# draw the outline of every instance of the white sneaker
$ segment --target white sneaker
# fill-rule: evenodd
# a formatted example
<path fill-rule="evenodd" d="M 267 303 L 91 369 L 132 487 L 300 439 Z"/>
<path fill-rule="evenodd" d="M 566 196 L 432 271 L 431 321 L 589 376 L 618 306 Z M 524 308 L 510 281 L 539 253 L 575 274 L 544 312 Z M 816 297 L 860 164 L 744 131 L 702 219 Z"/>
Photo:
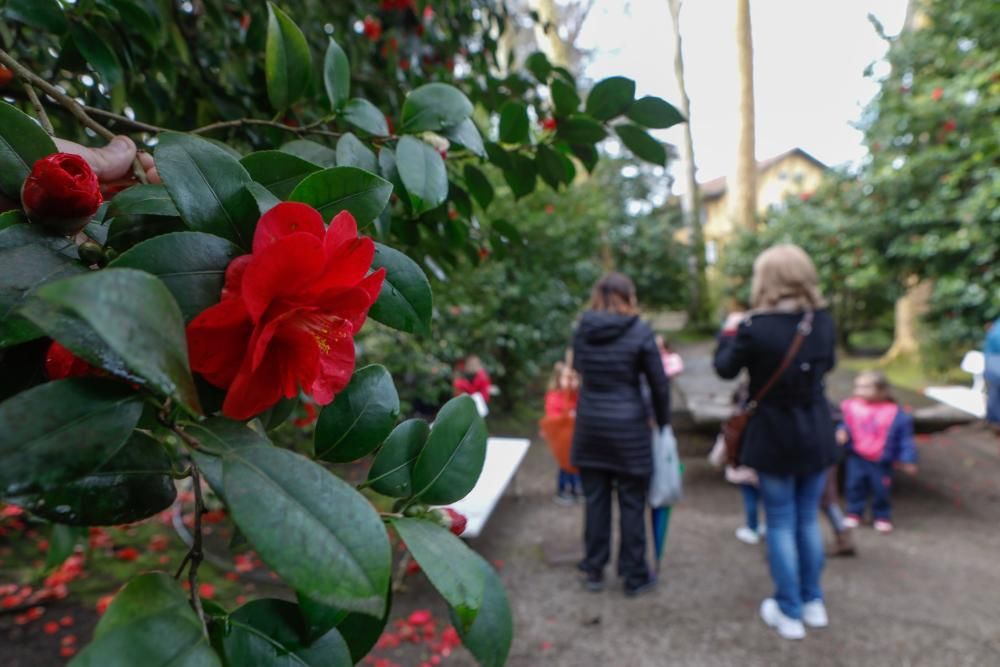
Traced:
<path fill-rule="evenodd" d="M 828 627 L 829 623 L 828 615 L 823 600 L 814 600 L 809 602 L 804 603 L 802 611 L 803 621 L 805 625 L 814 628 L 823 628 Z"/>
<path fill-rule="evenodd" d="M 857 528 L 860 524 L 860 517 L 852 514 L 848 514 L 843 520 L 843 524 L 844 528 L 848 529 L 852 529 Z"/>
<path fill-rule="evenodd" d="M 736 538 L 747 545 L 757 545 L 760 541 L 760 537 L 758 533 L 746 526 L 742 526 L 735 531 Z"/>
<path fill-rule="evenodd" d="M 767 528 L 766 524 L 761 523 L 758 528 L 757 532 L 760 537 L 763 538 L 766 536 Z"/>
<path fill-rule="evenodd" d="M 788 618 L 780 609 L 776 601 L 772 598 L 768 598 L 763 601 L 760 608 L 760 616 L 766 624 L 776 629 L 779 635 L 786 639 L 797 640 L 804 639 L 806 635 L 805 628 L 802 621 Z"/>

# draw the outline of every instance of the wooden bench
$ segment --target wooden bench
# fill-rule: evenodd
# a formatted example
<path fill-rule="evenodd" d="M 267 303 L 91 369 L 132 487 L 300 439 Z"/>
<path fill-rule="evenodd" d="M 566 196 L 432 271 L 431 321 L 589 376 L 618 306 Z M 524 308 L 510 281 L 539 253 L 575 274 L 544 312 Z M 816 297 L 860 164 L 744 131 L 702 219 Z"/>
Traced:
<path fill-rule="evenodd" d="M 981 419 L 986 417 L 986 408 L 985 383 L 984 377 L 985 369 L 985 355 L 980 351 L 969 351 L 964 356 L 960 366 L 961 370 L 972 375 L 973 379 L 971 387 L 957 386 L 947 386 L 929 387 L 923 391 L 925 395 L 944 404 L 962 411 Z"/>
<path fill-rule="evenodd" d="M 490 437 L 487 442 L 486 455 L 482 472 L 476 485 L 463 499 L 448 506 L 468 518 L 466 528 L 460 537 L 467 538 L 474 538 L 480 535 L 485 525 L 503 494 L 512 481 L 530 446 L 529 439 L 517 438 Z"/>

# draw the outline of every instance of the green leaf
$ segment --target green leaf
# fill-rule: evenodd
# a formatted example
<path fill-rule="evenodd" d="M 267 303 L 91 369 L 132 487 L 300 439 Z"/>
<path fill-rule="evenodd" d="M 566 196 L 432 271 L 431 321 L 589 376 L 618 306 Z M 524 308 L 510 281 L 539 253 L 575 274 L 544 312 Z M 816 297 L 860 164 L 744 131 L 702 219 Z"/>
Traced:
<path fill-rule="evenodd" d="M 99 74 L 102 82 L 108 88 L 112 88 L 123 82 L 123 70 L 118 58 L 105 39 L 86 21 L 70 23 L 69 32 L 74 44 L 90 66 Z"/>
<path fill-rule="evenodd" d="M 421 419 L 410 419 L 397 426 L 385 441 L 378 453 L 369 471 L 368 482 L 371 488 L 381 494 L 391 497 L 406 498 L 412 495 L 412 468 L 430 433 L 430 428 L 427 422 Z"/>
<path fill-rule="evenodd" d="M 459 500 L 469 493 L 479 478 L 485 458 L 487 435 L 485 423 L 480 416 L 472 399 L 466 395 L 451 399 L 439 412 L 426 444 L 414 465 L 412 479 L 415 497 L 428 504 L 445 505 Z"/>
<path fill-rule="evenodd" d="M 458 610 L 450 609 L 452 621 L 462 639 L 464 645 L 477 660 L 481 667 L 503 667 L 507 662 L 513 635 L 513 620 L 509 601 L 501 580 L 491 566 L 478 555 L 474 554 L 484 578 L 484 589 L 480 610 L 470 628 L 463 628 Z"/>
<path fill-rule="evenodd" d="M 522 244 L 524 241 L 522 236 L 515 226 L 505 219 L 497 219 L 492 222 L 492 228 L 504 238 L 513 243 Z"/>
<path fill-rule="evenodd" d="M 587 116 L 580 114 L 576 114 L 559 122 L 557 127 L 556 136 L 561 139 L 571 144 L 595 144 L 607 137 L 607 132 L 603 126 Z"/>
<path fill-rule="evenodd" d="M 53 523 L 49 532 L 48 543 L 49 547 L 46 556 L 44 568 L 46 572 L 50 572 L 64 562 L 74 553 L 75 547 L 85 539 L 86 533 L 79 528 L 57 523 Z"/>
<path fill-rule="evenodd" d="M 643 127 L 659 129 L 665 129 L 686 121 L 680 112 L 672 105 L 660 98 L 652 96 L 645 96 L 636 101 L 628 110 L 626 114 L 628 118 Z"/>
<path fill-rule="evenodd" d="M 337 110 L 348 100 L 350 93 L 350 65 L 346 54 L 331 36 L 324 60 L 323 77 L 325 89 L 332 108 Z"/>
<path fill-rule="evenodd" d="M 306 203 L 318 209 L 327 222 L 343 209 L 349 211 L 356 219 L 359 227 L 367 226 L 377 217 L 386 206 L 392 193 L 392 184 L 374 174 L 355 167 L 333 167 L 309 175 L 292 191 L 288 200 Z"/>
<path fill-rule="evenodd" d="M 522 103 L 517 101 L 507 101 L 500 110 L 499 134 L 500 140 L 505 143 L 527 143 L 529 139 L 529 119 L 526 106 Z"/>
<path fill-rule="evenodd" d="M 535 190 L 537 179 L 537 173 L 534 161 L 525 155 L 514 153 L 509 156 L 511 161 L 511 168 L 503 171 L 504 177 L 516 199 L 519 199 L 531 193 Z"/>
<path fill-rule="evenodd" d="M 379 172 L 375 154 L 352 133 L 345 133 L 338 141 L 336 149 L 337 159 L 337 164 L 344 167 L 357 167 L 373 174 Z"/>
<path fill-rule="evenodd" d="M 110 263 L 109 267 L 138 269 L 159 277 L 174 297 L 186 323 L 220 300 L 226 268 L 231 261 L 242 254 L 241 249 L 223 238 L 198 232 L 182 232 L 159 236 L 140 243 L 124 253 Z"/>
<path fill-rule="evenodd" d="M 94 641 L 69 663 L 70 667 L 175 667 L 223 667 L 210 645 L 200 621 L 192 609 L 183 590 L 171 576 L 161 573 L 142 574 L 130 582 L 114 598 L 95 630 Z"/>
<path fill-rule="evenodd" d="M 36 298 L 24 306 L 24 313 L 40 328 L 79 355 L 115 373 L 130 371 L 164 395 L 174 398 L 194 412 L 201 412 L 189 366 L 183 320 L 179 309 L 170 292 L 159 279 L 147 273 L 125 268 L 98 271 L 50 283 L 37 290 Z M 126 368 L 115 368 L 116 360 L 101 360 L 94 351 L 103 351 L 104 346 L 120 358 Z M 83 338 L 96 340 L 101 345 L 91 346 L 80 343 Z M 49 307 L 35 307 L 36 300 Z"/>
<path fill-rule="evenodd" d="M 17 209 L 13 209 L 0 214 L 0 231 L 16 225 L 27 225 L 28 221 L 22 210 Z"/>
<path fill-rule="evenodd" d="M 403 203 L 408 203 L 408 199 L 398 171 L 395 154 L 390 148 L 384 146 L 379 149 L 378 155 L 379 171 L 382 176 L 392 184 L 395 194 L 405 202 Z M 385 209 L 382 215 L 391 215 L 391 210 Z"/>
<path fill-rule="evenodd" d="M 167 132 L 159 135 L 160 141 L 155 152 L 156 167 L 186 226 L 195 231 L 210 233 L 228 239 L 247 251 L 251 250 L 253 233 L 259 214 L 255 200 L 245 186 L 253 180 L 237 159 L 200 137 Z"/>
<path fill-rule="evenodd" d="M 544 53 L 537 51 L 527 57 L 525 61 L 525 66 L 540 83 L 545 83 L 552 72 L 552 66 L 547 57 Z"/>
<path fill-rule="evenodd" d="M 630 124 L 621 124 L 614 127 L 617 134 L 627 148 L 640 158 L 648 162 L 661 166 L 665 165 L 667 158 L 666 148 L 662 144 L 638 126 Z"/>
<path fill-rule="evenodd" d="M 399 141 L 396 151 L 397 168 L 414 210 L 419 213 L 435 208 L 447 200 L 448 188 L 447 172 L 444 161 L 435 149 L 423 141 L 410 136 L 404 136 Z"/>
<path fill-rule="evenodd" d="M 233 519 L 264 562 L 278 573 L 287 584 L 321 603 L 376 616 L 383 614 L 391 566 L 391 553 L 385 529 L 379 516 L 370 503 L 352 487 L 317 464 L 288 450 L 262 444 L 230 450 L 223 455 L 223 474 L 224 494 Z"/>
<path fill-rule="evenodd" d="M 315 436 L 315 449 L 317 458 L 336 463 L 354 461 L 366 456 L 382 443 L 392 430 L 399 416 L 400 407 L 397 393 L 390 374 L 382 365 L 370 365 L 355 372 L 349 384 L 336 398 L 333 403 L 323 408 L 316 423 Z"/>
<path fill-rule="evenodd" d="M 381 323 L 398 330 L 410 333 L 429 333 L 432 314 L 432 305 L 433 299 L 430 285 L 421 267 L 403 253 L 380 243 L 376 243 L 376 251 L 371 269 L 386 268 L 386 276 L 379 297 L 369 312 L 369 316 Z"/>
<path fill-rule="evenodd" d="M 490 163 L 502 169 L 509 169 L 511 165 L 509 154 L 498 144 L 491 142 L 486 142 L 485 149 Z"/>
<path fill-rule="evenodd" d="M 309 162 L 324 168 L 332 167 L 336 165 L 336 155 L 334 150 L 325 145 L 310 140 L 301 139 L 288 142 L 282 145 L 279 150 L 301 158 Z"/>
<path fill-rule="evenodd" d="M 612 76 L 604 79 L 595 84 L 588 95 L 586 105 L 586 112 L 591 116 L 599 120 L 608 120 L 626 112 L 633 103 L 635 91 L 635 82 L 631 79 L 619 76 Z"/>
<path fill-rule="evenodd" d="M 52 237 L 33 225 L 12 225 L 0 231 L 0 348 L 31 340 L 41 335 L 41 331 L 18 311 L 36 291 L 41 286 L 58 279 L 87 272 L 86 268 L 79 262 L 75 261 L 76 247 L 73 242 L 62 237 Z"/>
<path fill-rule="evenodd" d="M 374 104 L 364 99 L 356 98 L 351 100 L 343 107 L 342 116 L 344 120 L 355 127 L 375 136 L 389 136 L 389 129 L 384 114 Z"/>
<path fill-rule="evenodd" d="M 391 523 L 410 552 L 432 584 L 458 616 L 457 628 L 469 629 L 477 616 L 483 599 L 485 579 L 477 555 L 463 542 L 446 528 L 426 519 L 398 518 Z"/>
<path fill-rule="evenodd" d="M 138 394 L 123 384 L 107 380 L 87 379 L 68 379 L 42 384 L 15 395 L 0 404 L 0 495 L 5 496 L 41 492 L 90 473 L 99 468 L 129 436 L 139 419 L 143 405 Z"/>
<path fill-rule="evenodd" d="M 108 233 L 106 241 L 106 246 L 118 252 L 123 252 L 131 247 L 144 240 L 168 233 L 186 231 L 186 227 L 179 217 L 169 217 L 150 215 L 121 215 L 114 218 L 108 226 Z"/>
<path fill-rule="evenodd" d="M 54 487 L 36 495 L 14 497 L 17 504 L 43 518 L 73 526 L 118 525 L 142 520 L 163 511 L 173 503 L 177 494 L 171 474 L 171 462 L 163 446 L 151 437 L 134 430 L 131 436 L 102 464 L 90 473 Z"/>
<path fill-rule="evenodd" d="M 247 191 L 253 198 L 257 207 L 258 213 L 262 216 L 272 208 L 281 203 L 281 200 L 265 187 L 259 183 L 251 182 L 245 185 Z"/>
<path fill-rule="evenodd" d="M 591 145 L 581 145 L 575 144 L 570 147 L 573 154 L 582 162 L 589 172 L 593 172 L 599 160 L 599 155 L 595 147 Z"/>
<path fill-rule="evenodd" d="M 464 168 L 463 173 L 466 185 L 469 191 L 483 209 L 487 209 L 493 200 L 494 196 L 494 191 L 490 182 L 484 173 L 480 169 L 468 163 Z"/>
<path fill-rule="evenodd" d="M 457 125 L 446 128 L 441 131 L 442 135 L 449 139 L 451 143 L 459 145 L 465 148 L 478 157 L 484 157 L 486 153 L 481 133 L 472 118 L 463 121 Z"/>
<path fill-rule="evenodd" d="M 22 185 L 37 160 L 57 151 L 54 142 L 34 120 L 11 105 L 0 100 L 0 192 L 13 201 L 20 201 L 20 193 Z"/>
<path fill-rule="evenodd" d="M 309 638 L 324 636 L 334 626 L 347 643 L 353 663 L 358 664 L 374 648 L 386 626 L 391 610 L 392 592 L 390 587 L 386 592 L 386 608 L 381 618 L 359 613 L 349 613 L 311 600 L 297 592 L 300 610 L 308 628 L 307 634 Z"/>
<path fill-rule="evenodd" d="M 539 145 L 537 149 L 536 160 L 537 170 L 543 179 L 552 189 L 557 190 L 561 184 L 571 182 L 570 176 L 567 171 L 565 163 L 561 154 L 546 145 Z"/>
<path fill-rule="evenodd" d="M 60 35 L 66 31 L 67 23 L 62 8 L 57 0 L 8 0 L 3 13 L 8 19 L 26 24 L 31 27 L 44 32 Z"/>
<path fill-rule="evenodd" d="M 578 111 L 581 101 L 574 87 L 560 79 L 555 79 L 551 85 L 551 94 L 557 116 L 566 116 L 574 114 Z"/>
<path fill-rule="evenodd" d="M 403 104 L 401 120 L 404 132 L 415 133 L 425 131 L 436 131 L 460 123 L 472 114 L 473 107 L 466 95 L 452 85 L 441 83 L 430 83 L 419 87 L 408 95 Z"/>
<path fill-rule="evenodd" d="M 152 215 L 168 217 L 178 217 L 179 213 L 164 185 L 140 184 L 128 188 L 119 193 L 111 200 L 107 212 L 107 217 L 112 218 L 124 215 Z"/>
<path fill-rule="evenodd" d="M 261 184 L 279 199 L 286 199 L 298 184 L 308 175 L 322 169 L 318 165 L 284 151 L 270 150 L 252 153 L 241 159 L 241 163 L 254 181 Z"/>
<path fill-rule="evenodd" d="M 265 72 L 268 97 L 273 107 L 279 111 L 284 111 L 299 99 L 305 91 L 311 75 L 311 56 L 306 38 L 298 27 L 281 9 L 269 1 L 268 6 L 268 22 L 265 53 Z"/>

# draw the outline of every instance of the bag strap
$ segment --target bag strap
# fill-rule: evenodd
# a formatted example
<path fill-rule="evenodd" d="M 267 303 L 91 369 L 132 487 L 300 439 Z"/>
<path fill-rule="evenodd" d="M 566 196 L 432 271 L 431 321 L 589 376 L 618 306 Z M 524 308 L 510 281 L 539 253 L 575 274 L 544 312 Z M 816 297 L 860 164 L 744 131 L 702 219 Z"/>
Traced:
<path fill-rule="evenodd" d="M 760 389 L 747 406 L 747 411 L 752 414 L 758 405 L 771 390 L 791 364 L 801 348 L 806 337 L 811 333 L 814 316 L 813 311 L 807 311 L 797 326 L 796 334 L 791 343 L 780 365 L 772 375 L 764 386 Z"/>

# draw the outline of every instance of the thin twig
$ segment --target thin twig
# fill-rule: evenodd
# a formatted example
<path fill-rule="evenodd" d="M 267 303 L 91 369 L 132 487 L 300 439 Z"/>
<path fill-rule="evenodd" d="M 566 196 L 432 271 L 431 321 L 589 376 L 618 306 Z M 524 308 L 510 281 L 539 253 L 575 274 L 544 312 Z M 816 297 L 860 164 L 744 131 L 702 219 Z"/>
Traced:
<path fill-rule="evenodd" d="M 38 97 L 32 85 L 25 80 L 23 86 L 27 95 L 32 104 L 44 130 L 51 136 L 55 135 L 54 129 L 41 101 Z"/>
<path fill-rule="evenodd" d="M 267 120 L 246 118 L 236 120 L 215 122 L 192 130 L 191 134 L 202 134 L 221 129 L 233 128 L 251 125 L 269 127 L 300 135 L 307 134 L 312 134 L 337 138 L 341 137 L 343 133 L 322 129 L 315 123 L 306 126 L 294 127 L 278 122 Z"/>
<path fill-rule="evenodd" d="M 195 501 L 195 510 L 193 543 L 189 552 L 190 560 L 190 567 L 188 573 L 188 580 L 190 587 L 191 603 L 201 622 L 203 630 L 207 634 L 204 611 L 202 605 L 198 588 L 198 580 L 197 576 L 199 567 L 204 557 L 202 542 L 202 515 L 204 508 L 201 486 L 201 480 L 200 473 L 196 465 L 192 465 L 192 482 L 194 487 Z"/>
<path fill-rule="evenodd" d="M 84 106 L 85 111 L 90 115 L 102 117 L 119 124 L 126 126 L 130 129 L 135 131 L 151 133 L 158 133 L 170 131 L 170 129 L 135 120 L 123 115 L 95 107 L 89 106 Z"/>

